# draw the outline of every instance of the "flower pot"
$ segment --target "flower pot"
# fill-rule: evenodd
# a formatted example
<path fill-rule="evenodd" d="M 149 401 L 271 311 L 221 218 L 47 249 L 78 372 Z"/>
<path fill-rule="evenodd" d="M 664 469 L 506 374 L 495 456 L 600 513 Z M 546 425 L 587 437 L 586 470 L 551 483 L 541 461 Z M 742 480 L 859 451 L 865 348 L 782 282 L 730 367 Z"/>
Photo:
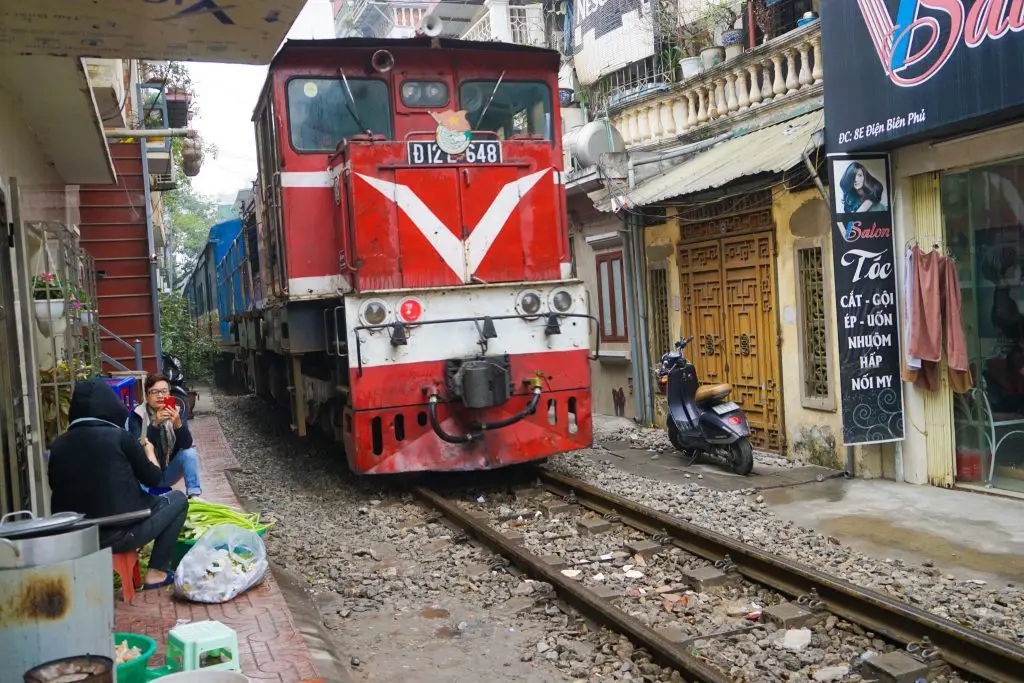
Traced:
<path fill-rule="evenodd" d="M 91 327 L 94 323 L 96 317 L 94 312 L 86 309 L 79 310 L 79 318 L 80 322 L 83 327 Z"/>
<path fill-rule="evenodd" d="M 700 59 L 704 72 L 708 71 L 724 63 L 725 59 L 725 49 L 721 46 L 712 46 L 701 50 Z"/>
<path fill-rule="evenodd" d="M 679 63 L 682 74 L 684 80 L 698 76 L 699 76 L 702 70 L 701 58 L 699 57 L 687 57 L 679 60 Z"/>
<path fill-rule="evenodd" d="M 744 32 L 739 29 L 731 29 L 722 33 L 722 41 L 725 51 L 725 61 L 729 61 L 742 54 L 745 48 L 744 41 Z"/>
<path fill-rule="evenodd" d="M 42 334 L 48 338 L 56 334 L 62 334 L 66 329 L 68 320 L 64 317 L 65 309 L 65 302 L 60 299 L 40 300 L 36 299 L 34 304 L 37 326 Z"/>

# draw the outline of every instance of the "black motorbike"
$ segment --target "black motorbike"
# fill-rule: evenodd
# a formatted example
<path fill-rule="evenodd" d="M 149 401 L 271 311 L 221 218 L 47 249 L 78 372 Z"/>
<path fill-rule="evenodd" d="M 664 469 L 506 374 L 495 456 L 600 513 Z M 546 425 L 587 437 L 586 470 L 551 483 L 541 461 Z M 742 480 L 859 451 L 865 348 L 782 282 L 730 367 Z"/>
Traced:
<path fill-rule="evenodd" d="M 170 394 L 174 399 L 177 407 L 181 415 L 187 419 L 190 417 L 189 412 L 189 397 L 188 390 L 185 383 L 185 377 L 179 359 L 166 352 L 162 352 L 162 370 L 164 375 L 167 379 L 170 386 Z"/>
<path fill-rule="evenodd" d="M 737 404 L 727 400 L 732 388 L 729 384 L 700 386 L 694 365 L 686 359 L 683 352 L 693 337 L 674 343 L 675 350 L 662 356 L 658 374 L 660 392 L 666 394 L 668 406 L 667 432 L 672 445 L 682 453 L 687 465 L 691 464 L 702 454 L 724 461 L 737 475 L 748 476 L 753 469 L 753 450 L 749 438 L 750 431 L 745 414 Z"/>

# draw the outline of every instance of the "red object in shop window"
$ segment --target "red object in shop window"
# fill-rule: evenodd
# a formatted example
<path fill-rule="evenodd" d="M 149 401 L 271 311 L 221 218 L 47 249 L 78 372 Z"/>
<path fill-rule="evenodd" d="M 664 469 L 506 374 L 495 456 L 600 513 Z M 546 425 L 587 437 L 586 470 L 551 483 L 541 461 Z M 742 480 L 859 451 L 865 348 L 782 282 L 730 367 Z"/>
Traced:
<path fill-rule="evenodd" d="M 959 482 L 976 482 L 982 480 L 982 463 L 983 459 L 981 451 L 973 449 L 967 449 L 959 448 L 956 452 L 956 480 Z"/>

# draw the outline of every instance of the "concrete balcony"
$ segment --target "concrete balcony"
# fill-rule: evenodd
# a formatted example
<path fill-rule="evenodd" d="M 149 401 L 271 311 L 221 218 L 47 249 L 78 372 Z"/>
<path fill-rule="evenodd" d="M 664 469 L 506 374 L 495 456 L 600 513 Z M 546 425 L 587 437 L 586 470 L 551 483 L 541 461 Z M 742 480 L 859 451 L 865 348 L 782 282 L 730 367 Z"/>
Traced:
<path fill-rule="evenodd" d="M 484 41 L 494 41 L 541 47 L 547 47 L 544 22 L 543 5 L 535 4 L 511 6 L 504 0 L 487 0 L 485 10 L 460 37 L 465 40 Z"/>
<path fill-rule="evenodd" d="M 746 52 L 711 70 L 671 86 L 669 90 L 636 99 L 611 110 L 612 121 L 621 134 L 627 149 L 658 148 L 688 137 L 702 138 L 730 130 L 748 119 L 774 116 L 792 107 L 799 109 L 802 102 L 812 106 L 812 100 L 820 101 L 823 91 L 820 23 L 815 21 Z"/>
<path fill-rule="evenodd" d="M 83 60 L 90 85 L 92 89 L 104 127 L 122 127 L 126 126 L 124 117 L 125 103 L 124 62 L 120 59 L 93 59 L 87 58 Z"/>

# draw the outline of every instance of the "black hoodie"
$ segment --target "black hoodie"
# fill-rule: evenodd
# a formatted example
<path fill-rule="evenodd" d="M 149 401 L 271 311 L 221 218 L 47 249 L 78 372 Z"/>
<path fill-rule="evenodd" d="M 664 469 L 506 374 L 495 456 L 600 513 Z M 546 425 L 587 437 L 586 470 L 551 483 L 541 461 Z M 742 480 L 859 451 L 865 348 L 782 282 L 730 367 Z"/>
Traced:
<path fill-rule="evenodd" d="M 152 498 L 140 489 L 140 482 L 149 487 L 159 486 L 162 476 L 160 468 L 150 462 L 138 440 L 125 429 L 130 412 L 110 387 L 99 378 L 76 384 L 69 411 L 70 428 L 51 444 L 48 466 L 48 478 L 52 493 L 51 504 L 52 512 L 71 511 L 83 513 L 88 517 L 99 517 L 149 508 Z"/>

